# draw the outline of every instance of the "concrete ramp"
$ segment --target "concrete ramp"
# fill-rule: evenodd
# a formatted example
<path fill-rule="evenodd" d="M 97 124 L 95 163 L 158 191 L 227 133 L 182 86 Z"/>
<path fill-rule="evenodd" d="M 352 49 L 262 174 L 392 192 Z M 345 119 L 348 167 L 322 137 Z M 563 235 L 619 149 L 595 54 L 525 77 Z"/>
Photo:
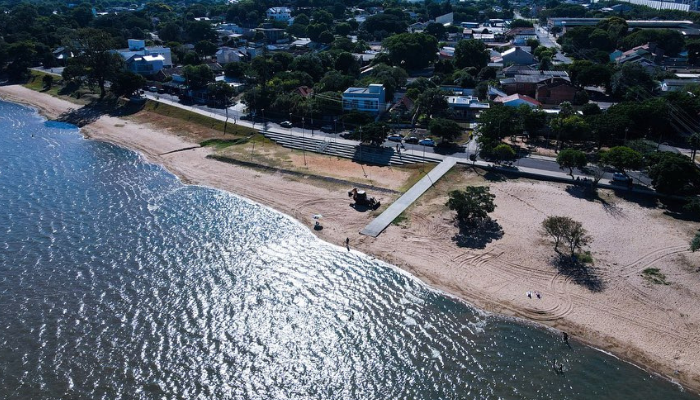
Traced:
<path fill-rule="evenodd" d="M 367 225 L 360 233 L 369 236 L 376 237 L 398 216 L 426 191 L 439 179 L 453 167 L 457 163 L 457 159 L 453 157 L 447 157 L 441 162 L 397 200 L 392 204 L 380 215 Z"/>

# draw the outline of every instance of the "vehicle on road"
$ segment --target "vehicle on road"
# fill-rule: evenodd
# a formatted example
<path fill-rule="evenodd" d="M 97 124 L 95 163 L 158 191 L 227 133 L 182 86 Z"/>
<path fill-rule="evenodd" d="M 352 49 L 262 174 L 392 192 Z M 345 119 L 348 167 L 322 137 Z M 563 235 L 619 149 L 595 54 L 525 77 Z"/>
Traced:
<path fill-rule="evenodd" d="M 333 127 L 329 125 L 324 125 L 326 126 L 321 127 L 321 131 L 329 133 L 333 133 L 334 131 Z"/>
<path fill-rule="evenodd" d="M 436 145 L 435 141 L 431 139 L 427 138 L 419 141 L 418 144 L 425 146 L 430 146 L 432 147 Z"/>
<path fill-rule="evenodd" d="M 615 172 L 612 179 L 613 181 L 618 182 L 628 183 L 632 181 L 632 178 L 625 174 L 617 172 Z"/>
<path fill-rule="evenodd" d="M 412 136 L 405 139 L 405 143 L 413 144 L 417 144 L 419 141 L 418 137 Z"/>
<path fill-rule="evenodd" d="M 158 90 L 158 88 L 154 86 L 152 86 L 148 88 L 148 91 L 151 92 L 156 93 Z"/>
<path fill-rule="evenodd" d="M 292 123 L 289 121 L 283 121 L 278 124 L 282 127 L 286 128 L 290 128 L 292 127 Z"/>
<path fill-rule="evenodd" d="M 388 137 L 387 140 L 394 142 L 402 142 L 403 138 L 401 135 L 392 135 Z"/>

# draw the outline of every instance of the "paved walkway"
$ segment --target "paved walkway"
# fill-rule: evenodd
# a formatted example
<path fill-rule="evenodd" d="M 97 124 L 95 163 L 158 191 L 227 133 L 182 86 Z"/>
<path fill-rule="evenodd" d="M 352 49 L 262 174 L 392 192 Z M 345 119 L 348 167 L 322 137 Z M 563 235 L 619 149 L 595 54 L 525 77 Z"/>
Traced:
<path fill-rule="evenodd" d="M 434 168 L 403 195 L 392 204 L 380 215 L 367 225 L 360 233 L 369 236 L 376 237 L 397 217 L 436 182 L 457 163 L 457 159 L 452 157 L 447 157 Z"/>

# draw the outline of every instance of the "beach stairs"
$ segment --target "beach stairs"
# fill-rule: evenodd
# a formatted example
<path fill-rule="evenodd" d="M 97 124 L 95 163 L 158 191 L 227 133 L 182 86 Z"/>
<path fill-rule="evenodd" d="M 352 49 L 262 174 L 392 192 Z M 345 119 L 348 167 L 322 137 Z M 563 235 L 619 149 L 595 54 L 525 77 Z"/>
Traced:
<path fill-rule="evenodd" d="M 394 148 L 363 145 L 357 145 L 333 141 L 332 139 L 327 138 L 319 139 L 311 137 L 302 137 L 272 132 L 267 131 L 264 135 L 269 139 L 284 147 L 351 159 L 355 161 L 375 165 L 389 165 L 396 166 L 427 162 L 435 163 L 441 161 L 430 157 L 426 157 L 403 153 L 399 154 Z"/>

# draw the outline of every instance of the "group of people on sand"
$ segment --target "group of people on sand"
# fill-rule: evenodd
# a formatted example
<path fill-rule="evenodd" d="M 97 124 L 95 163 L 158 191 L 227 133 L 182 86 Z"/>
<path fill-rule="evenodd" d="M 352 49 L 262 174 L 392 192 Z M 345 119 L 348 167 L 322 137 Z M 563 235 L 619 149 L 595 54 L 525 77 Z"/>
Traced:
<path fill-rule="evenodd" d="M 542 296 L 537 290 L 536 292 L 535 290 L 534 295 L 537 299 L 541 299 L 542 297 Z M 527 297 L 531 299 L 532 299 L 533 295 L 533 292 L 531 291 L 527 291 L 526 294 Z"/>

